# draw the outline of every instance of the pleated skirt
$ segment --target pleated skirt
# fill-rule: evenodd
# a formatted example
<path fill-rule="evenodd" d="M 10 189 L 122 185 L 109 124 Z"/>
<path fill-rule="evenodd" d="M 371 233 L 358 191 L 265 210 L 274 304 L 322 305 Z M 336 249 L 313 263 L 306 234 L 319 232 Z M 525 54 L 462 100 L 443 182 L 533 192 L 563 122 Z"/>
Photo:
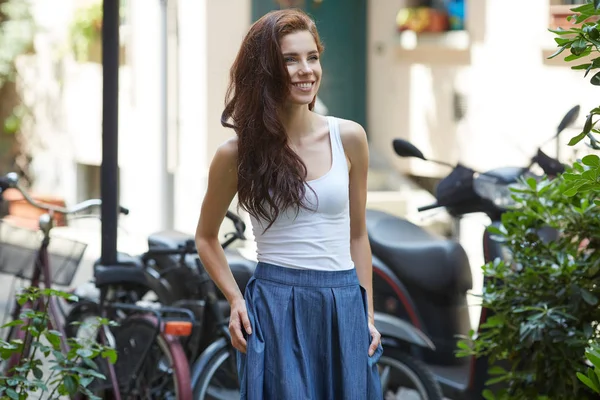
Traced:
<path fill-rule="evenodd" d="M 378 372 L 376 364 L 383 351 L 380 345 L 373 356 L 369 357 L 368 350 L 371 340 L 368 324 L 367 298 L 365 290 L 361 287 L 355 270 L 334 271 L 301 270 L 287 268 L 265 263 L 259 263 L 245 291 L 245 298 L 253 333 L 247 336 L 247 353 L 237 352 L 237 363 L 242 400 L 381 400 L 382 396 Z"/>

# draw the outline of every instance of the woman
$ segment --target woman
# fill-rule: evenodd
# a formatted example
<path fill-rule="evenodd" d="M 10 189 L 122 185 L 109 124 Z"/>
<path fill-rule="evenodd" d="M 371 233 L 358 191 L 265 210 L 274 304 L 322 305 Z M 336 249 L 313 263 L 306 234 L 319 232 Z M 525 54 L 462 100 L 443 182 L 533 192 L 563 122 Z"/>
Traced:
<path fill-rule="evenodd" d="M 376 363 L 381 354 L 380 335 L 374 326 L 372 298 L 372 264 L 365 219 L 368 151 L 365 130 L 357 123 L 312 113 L 322 74 L 319 58 L 323 50 L 314 22 L 303 11 L 287 9 L 269 13 L 255 23 L 245 38 L 231 70 L 231 80 L 221 124 L 233 129 L 237 136 L 219 147 L 210 166 L 208 188 L 203 202 L 196 235 L 198 251 L 207 271 L 231 304 L 230 328 L 232 345 L 237 349 L 242 398 L 251 400 L 310 399 L 382 399 Z M 242 297 L 218 240 L 218 230 L 236 192 L 240 206 L 250 214 L 257 245 L 258 266 Z"/>

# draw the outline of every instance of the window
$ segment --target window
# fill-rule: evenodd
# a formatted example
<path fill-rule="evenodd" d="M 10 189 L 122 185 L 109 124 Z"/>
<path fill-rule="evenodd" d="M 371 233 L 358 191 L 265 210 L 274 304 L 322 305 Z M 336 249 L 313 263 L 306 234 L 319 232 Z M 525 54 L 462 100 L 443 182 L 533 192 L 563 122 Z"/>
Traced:
<path fill-rule="evenodd" d="M 396 16 L 396 21 L 397 29 L 401 32 L 405 31 L 437 33 L 451 31 L 461 31 L 465 29 L 465 16 L 466 0 L 416 0 L 418 1 L 408 2 L 400 8 Z"/>

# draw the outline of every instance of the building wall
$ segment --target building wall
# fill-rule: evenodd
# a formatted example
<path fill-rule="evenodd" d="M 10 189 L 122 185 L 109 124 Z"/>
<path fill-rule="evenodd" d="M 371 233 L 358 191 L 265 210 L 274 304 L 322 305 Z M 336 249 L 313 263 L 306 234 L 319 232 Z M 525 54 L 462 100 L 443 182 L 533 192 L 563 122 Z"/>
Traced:
<path fill-rule="evenodd" d="M 545 59 L 554 49 L 553 35 L 547 32 L 549 0 L 468 0 L 468 35 L 444 37 L 411 46 L 411 37 L 398 38 L 394 16 L 405 0 L 371 0 L 368 4 L 368 119 L 371 148 L 380 167 L 421 175 L 440 175 L 447 171 L 417 160 L 409 162 L 400 160 L 392 153 L 391 142 L 394 137 L 408 138 L 420 147 L 426 155 L 451 162 L 459 160 L 479 169 L 512 164 L 523 165 L 538 144 L 553 134 L 563 114 L 574 104 L 581 104 L 583 112 L 595 106 L 595 89 L 576 71 L 572 71 L 561 61 L 549 61 Z M 165 171 L 167 147 L 162 133 L 159 48 L 160 40 L 160 1 L 130 0 L 130 30 L 125 32 L 128 48 L 127 64 L 121 68 L 120 136 L 121 201 L 133 209 L 125 224 L 132 231 L 147 232 L 170 226 L 192 232 L 195 226 L 206 184 L 209 163 L 218 146 L 234 133 L 220 125 L 229 70 L 242 39 L 250 24 L 251 0 L 178 0 L 179 81 L 177 135 L 171 178 Z M 70 135 L 73 164 L 99 165 L 101 158 L 101 71 L 98 64 L 79 65 L 64 60 L 63 128 Z M 70 202 L 77 199 L 77 173 L 64 173 L 60 185 L 45 185 L 60 188 Z M 454 98 L 456 93 L 463 95 L 466 114 L 460 122 L 454 119 Z M 563 137 L 565 144 L 570 136 L 568 131 Z M 545 149 L 552 155 L 552 144 Z M 160 211 L 172 207 L 172 213 Z"/>

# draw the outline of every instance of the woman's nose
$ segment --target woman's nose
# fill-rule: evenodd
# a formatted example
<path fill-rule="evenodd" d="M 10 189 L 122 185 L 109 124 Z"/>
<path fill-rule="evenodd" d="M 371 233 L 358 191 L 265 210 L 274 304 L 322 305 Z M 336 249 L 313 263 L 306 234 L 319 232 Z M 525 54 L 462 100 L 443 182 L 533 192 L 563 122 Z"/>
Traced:
<path fill-rule="evenodd" d="M 309 65 L 308 62 L 305 61 L 301 63 L 300 72 L 303 74 L 310 74 L 312 73 L 312 69 Z"/>

